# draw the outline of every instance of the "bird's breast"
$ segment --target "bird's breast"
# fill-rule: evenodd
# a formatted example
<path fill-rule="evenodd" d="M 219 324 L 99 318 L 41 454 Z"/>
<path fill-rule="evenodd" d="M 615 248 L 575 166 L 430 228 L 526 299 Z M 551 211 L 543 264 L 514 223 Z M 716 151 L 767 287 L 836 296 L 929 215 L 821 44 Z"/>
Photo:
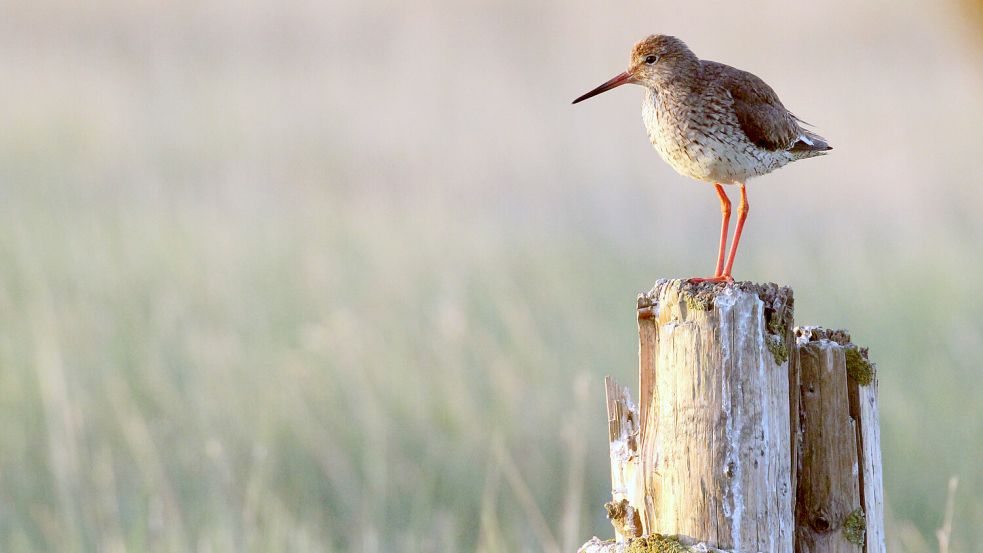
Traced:
<path fill-rule="evenodd" d="M 739 128 L 736 117 L 722 109 L 714 109 L 690 98 L 680 98 L 659 94 L 651 90 L 647 93 L 642 109 L 643 120 L 651 143 L 663 159 L 680 174 L 700 181 L 727 183 L 744 182 L 747 178 L 771 171 L 774 160 L 766 159 L 768 153 L 762 151 L 749 142 Z"/>
<path fill-rule="evenodd" d="M 666 162 L 681 173 L 688 174 L 686 167 L 692 162 L 687 146 L 690 139 L 685 118 L 668 102 L 656 94 L 648 93 L 645 98 L 642 111 L 643 119 L 650 142 Z"/>

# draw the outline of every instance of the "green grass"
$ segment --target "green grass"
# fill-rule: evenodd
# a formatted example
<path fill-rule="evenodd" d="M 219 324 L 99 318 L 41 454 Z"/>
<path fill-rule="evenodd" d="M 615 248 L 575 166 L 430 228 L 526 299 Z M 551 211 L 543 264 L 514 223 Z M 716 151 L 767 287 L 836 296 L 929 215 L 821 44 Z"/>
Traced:
<path fill-rule="evenodd" d="M 78 213 L 71 219 L 18 217 L 2 248 L 6 340 L 0 353 L 8 376 L 3 383 L 5 497 L 16 507 L 5 519 L 7 546 L 76 543 L 82 549 L 118 542 L 135 549 L 168 550 L 212 542 L 219 550 L 229 543 L 276 549 L 305 534 L 316 544 L 345 549 L 364 540 L 377 540 L 385 549 L 403 541 L 471 547 L 477 542 L 490 445 L 498 437 L 509 451 L 533 440 L 542 444 L 519 463 L 523 473 L 552 474 L 566 450 L 558 431 L 577 436 L 582 429 L 547 423 L 575 411 L 586 421 L 586 406 L 565 404 L 577 376 L 593 364 L 562 345 L 573 336 L 589 336 L 604 324 L 584 308 L 596 301 L 568 301 L 563 295 L 578 288 L 547 288 L 551 276 L 532 252 L 477 260 L 464 242 L 445 243 L 451 252 L 415 251 L 383 255 L 380 243 L 393 233 L 380 221 L 354 223 L 330 208 L 314 217 L 289 220 L 280 212 L 263 221 L 236 217 L 215 226 L 212 214 L 164 216 L 150 212 Z M 560 477 L 534 484 L 536 499 L 553 498 L 558 506 L 566 490 Z M 504 509 L 500 516 L 511 526 L 524 517 Z M 188 225 L 211 226 L 211 233 L 193 233 Z"/>
<path fill-rule="evenodd" d="M 172 551 L 177 550 L 488 550 L 572 548 L 592 534 L 609 534 L 601 507 L 608 492 L 602 376 L 607 372 L 632 382 L 635 362 L 633 294 L 653 279 L 653 262 L 581 233 L 556 244 L 553 236 L 502 230 L 485 222 L 455 222 L 455 234 L 417 224 L 404 210 L 314 198 L 304 206 L 269 205 L 258 211 L 237 212 L 220 203 L 163 210 L 139 205 L 76 204 L 67 209 L 32 205 L 8 212 L 0 248 L 2 321 L 0 403 L 3 511 L 0 544 L 5 551 L 60 550 Z M 889 505 L 902 526 L 912 519 L 927 533 L 940 517 L 948 472 L 960 472 L 964 482 L 955 524 L 958 544 L 974 539 L 979 481 L 969 447 L 980 444 L 979 406 L 951 399 L 968 396 L 960 375 L 978 379 L 966 358 L 975 341 L 943 325 L 952 312 L 977 313 L 979 299 L 950 296 L 945 281 L 926 289 L 915 267 L 893 270 L 896 297 L 867 308 L 864 298 L 883 293 L 882 281 L 855 278 L 850 288 L 827 276 L 798 287 L 799 314 L 812 312 L 824 324 L 850 323 L 857 341 L 869 345 L 880 368 L 886 481 Z M 836 252 L 818 252 L 833 263 Z"/>

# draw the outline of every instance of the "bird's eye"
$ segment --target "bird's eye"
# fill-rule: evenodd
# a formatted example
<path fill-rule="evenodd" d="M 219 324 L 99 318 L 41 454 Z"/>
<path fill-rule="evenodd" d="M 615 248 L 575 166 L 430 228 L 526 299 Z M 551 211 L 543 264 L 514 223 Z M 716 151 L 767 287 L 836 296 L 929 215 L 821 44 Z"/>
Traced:
<path fill-rule="evenodd" d="M 648 55 L 645 59 L 645 63 L 649 65 L 655 64 L 658 59 L 658 56 L 654 55 Z"/>

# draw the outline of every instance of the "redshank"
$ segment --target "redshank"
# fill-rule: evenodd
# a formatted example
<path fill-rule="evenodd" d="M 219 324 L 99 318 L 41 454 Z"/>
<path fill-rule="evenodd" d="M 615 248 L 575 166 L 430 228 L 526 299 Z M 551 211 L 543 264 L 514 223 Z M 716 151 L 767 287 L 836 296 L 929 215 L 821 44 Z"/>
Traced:
<path fill-rule="evenodd" d="M 757 76 L 721 63 L 699 59 L 682 40 L 672 36 L 652 35 L 637 43 L 630 54 L 629 69 L 574 100 L 575 104 L 626 83 L 642 85 L 646 90 L 642 112 L 649 139 L 662 158 L 679 173 L 697 180 L 713 183 L 720 201 L 722 220 L 719 248 L 714 276 L 707 278 L 695 278 L 690 281 L 733 282 L 732 268 L 749 208 L 747 200 L 746 183 L 748 179 L 769 173 L 793 161 L 822 155 L 832 149 L 822 137 L 802 127 L 806 124 L 786 109 L 772 88 Z M 721 184 L 738 184 L 741 195 L 735 232 L 725 264 L 725 252 L 731 209 L 731 203 Z"/>

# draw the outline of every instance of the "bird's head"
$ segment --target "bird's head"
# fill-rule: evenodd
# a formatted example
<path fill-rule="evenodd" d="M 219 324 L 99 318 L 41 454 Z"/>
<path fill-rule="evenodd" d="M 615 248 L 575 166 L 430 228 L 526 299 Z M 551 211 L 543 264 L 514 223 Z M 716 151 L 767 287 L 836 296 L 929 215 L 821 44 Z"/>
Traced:
<path fill-rule="evenodd" d="M 574 100 L 574 104 L 627 83 L 638 84 L 651 88 L 658 88 L 666 86 L 683 77 L 690 71 L 699 66 L 699 60 L 681 39 L 667 35 L 652 35 L 635 44 L 630 55 L 628 70 L 618 75 L 587 93 Z"/>

